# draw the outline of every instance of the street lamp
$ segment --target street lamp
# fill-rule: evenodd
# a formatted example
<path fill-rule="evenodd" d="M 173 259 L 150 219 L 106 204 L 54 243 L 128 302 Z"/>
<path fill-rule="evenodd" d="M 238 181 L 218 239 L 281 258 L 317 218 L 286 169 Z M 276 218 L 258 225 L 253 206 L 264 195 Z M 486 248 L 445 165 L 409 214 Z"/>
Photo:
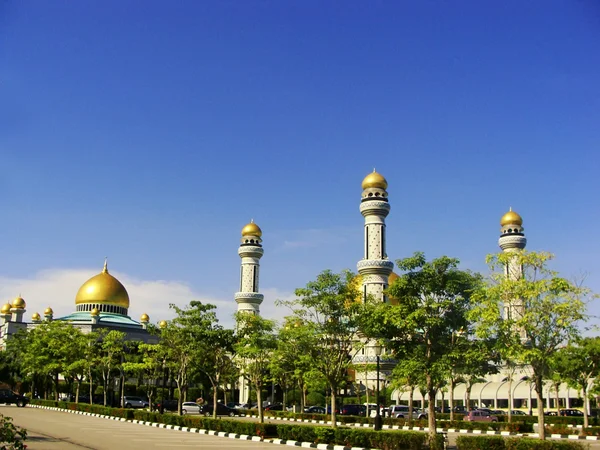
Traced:
<path fill-rule="evenodd" d="M 374 351 L 376 356 L 376 364 L 377 362 L 376 369 L 377 374 L 376 391 L 376 405 L 377 403 L 376 411 L 376 415 L 374 421 L 374 430 L 379 432 L 382 428 L 382 419 L 380 411 L 380 387 L 379 383 L 380 373 L 380 357 L 382 350 L 382 345 L 377 341 L 374 347 Z"/>

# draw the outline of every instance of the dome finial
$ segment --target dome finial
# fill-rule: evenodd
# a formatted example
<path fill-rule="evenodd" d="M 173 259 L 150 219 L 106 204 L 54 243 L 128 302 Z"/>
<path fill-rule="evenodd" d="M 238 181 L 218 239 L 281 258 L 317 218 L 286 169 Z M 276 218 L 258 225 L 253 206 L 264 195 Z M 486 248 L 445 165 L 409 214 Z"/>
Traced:
<path fill-rule="evenodd" d="M 108 273 L 107 264 L 107 257 L 105 257 L 104 265 L 103 268 L 102 273 Z"/>

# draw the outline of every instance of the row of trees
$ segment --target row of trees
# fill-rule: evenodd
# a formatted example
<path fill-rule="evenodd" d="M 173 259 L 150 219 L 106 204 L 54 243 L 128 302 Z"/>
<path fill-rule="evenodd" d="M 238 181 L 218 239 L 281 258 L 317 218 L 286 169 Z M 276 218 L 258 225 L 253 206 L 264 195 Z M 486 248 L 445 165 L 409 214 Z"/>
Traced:
<path fill-rule="evenodd" d="M 150 400 L 166 374 L 177 386 L 180 409 L 191 384 L 201 383 L 211 385 L 215 404 L 219 387 L 232 383 L 241 373 L 252 386 L 257 397 L 260 420 L 263 421 L 262 394 L 267 382 L 277 383 L 286 391 L 293 386 L 299 389 L 302 407 L 309 389 L 327 388 L 331 395 L 332 422 L 336 423 L 336 396 L 347 383 L 351 369 L 366 369 L 353 366 L 353 358 L 367 342 L 381 341 L 389 356 L 399 361 L 391 377 L 394 387 L 418 388 L 429 397 L 429 429 L 436 430 L 434 400 L 439 389 L 447 389 L 452 406 L 454 388 L 459 381 L 471 385 L 487 374 L 500 370 L 512 370 L 521 365 L 530 365 L 537 395 L 540 434 L 543 438 L 543 386 L 545 380 L 573 380 L 587 396 L 591 379 L 597 375 L 597 360 L 575 352 L 591 352 L 597 345 L 597 340 L 581 340 L 580 334 L 586 319 L 586 301 L 593 297 L 588 290 L 561 277 L 548 269 L 549 253 L 520 252 L 509 255 L 503 254 L 490 256 L 491 279 L 460 269 L 458 260 L 446 256 L 429 261 L 420 253 L 396 262 L 402 274 L 388 290 L 388 296 L 398 300 L 397 304 L 379 303 L 370 298 L 363 302 L 353 273 L 324 271 L 303 288 L 296 290 L 296 300 L 278 303 L 290 308 L 290 314 L 280 327 L 273 321 L 249 313 L 236 315 L 236 330 L 225 329 L 217 320 L 214 306 L 193 301 L 184 309 L 171 305 L 177 316 L 162 329 L 150 329 L 161 338 L 157 344 L 126 343 L 124 334 L 115 331 L 84 334 L 62 322 L 44 323 L 31 332 L 10 341 L 7 354 L 22 375 L 34 383 L 49 379 L 58 389 L 59 375 L 79 386 L 84 379 L 91 384 L 103 383 L 105 394 L 111 377 L 117 374 L 123 382 L 131 376 L 144 380 Z M 510 263 L 523 267 L 523 277 L 518 280 L 504 277 L 504 268 Z M 508 315 L 504 312 L 512 303 L 525 306 L 519 314 Z M 591 363 L 579 366 L 572 361 L 582 359 Z M 581 380 L 587 380 L 584 389 Z"/>

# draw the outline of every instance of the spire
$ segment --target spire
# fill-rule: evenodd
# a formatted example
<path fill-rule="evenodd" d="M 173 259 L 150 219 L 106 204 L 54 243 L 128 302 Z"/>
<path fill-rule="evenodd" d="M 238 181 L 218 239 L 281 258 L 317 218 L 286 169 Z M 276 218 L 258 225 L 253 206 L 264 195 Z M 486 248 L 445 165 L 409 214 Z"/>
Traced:
<path fill-rule="evenodd" d="M 104 266 L 102 272 L 103 273 L 108 273 L 107 264 L 107 257 L 105 257 Z"/>

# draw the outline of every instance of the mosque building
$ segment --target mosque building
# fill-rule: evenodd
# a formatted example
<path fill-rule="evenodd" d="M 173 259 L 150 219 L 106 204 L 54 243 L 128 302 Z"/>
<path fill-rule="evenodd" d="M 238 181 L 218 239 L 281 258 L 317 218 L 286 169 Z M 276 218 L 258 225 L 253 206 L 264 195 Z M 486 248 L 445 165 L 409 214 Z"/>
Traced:
<path fill-rule="evenodd" d="M 51 307 L 45 309 L 43 316 L 36 312 L 32 314 L 31 321 L 26 321 L 24 317 L 26 310 L 26 302 L 20 295 L 10 303 L 6 303 L 0 310 L 0 349 L 4 349 L 10 336 L 23 329 L 28 330 L 34 328 L 43 322 L 55 320 L 66 321 L 79 328 L 86 334 L 101 328 L 126 332 L 126 340 L 136 340 L 146 342 L 155 342 L 156 338 L 148 333 L 147 327 L 150 319 L 147 314 L 142 314 L 139 323 L 128 316 L 128 311 L 130 304 L 128 292 L 120 281 L 108 272 L 106 260 L 102 271 L 85 282 L 78 291 L 75 298 L 75 312 L 63 317 L 54 319 L 54 313 Z"/>

